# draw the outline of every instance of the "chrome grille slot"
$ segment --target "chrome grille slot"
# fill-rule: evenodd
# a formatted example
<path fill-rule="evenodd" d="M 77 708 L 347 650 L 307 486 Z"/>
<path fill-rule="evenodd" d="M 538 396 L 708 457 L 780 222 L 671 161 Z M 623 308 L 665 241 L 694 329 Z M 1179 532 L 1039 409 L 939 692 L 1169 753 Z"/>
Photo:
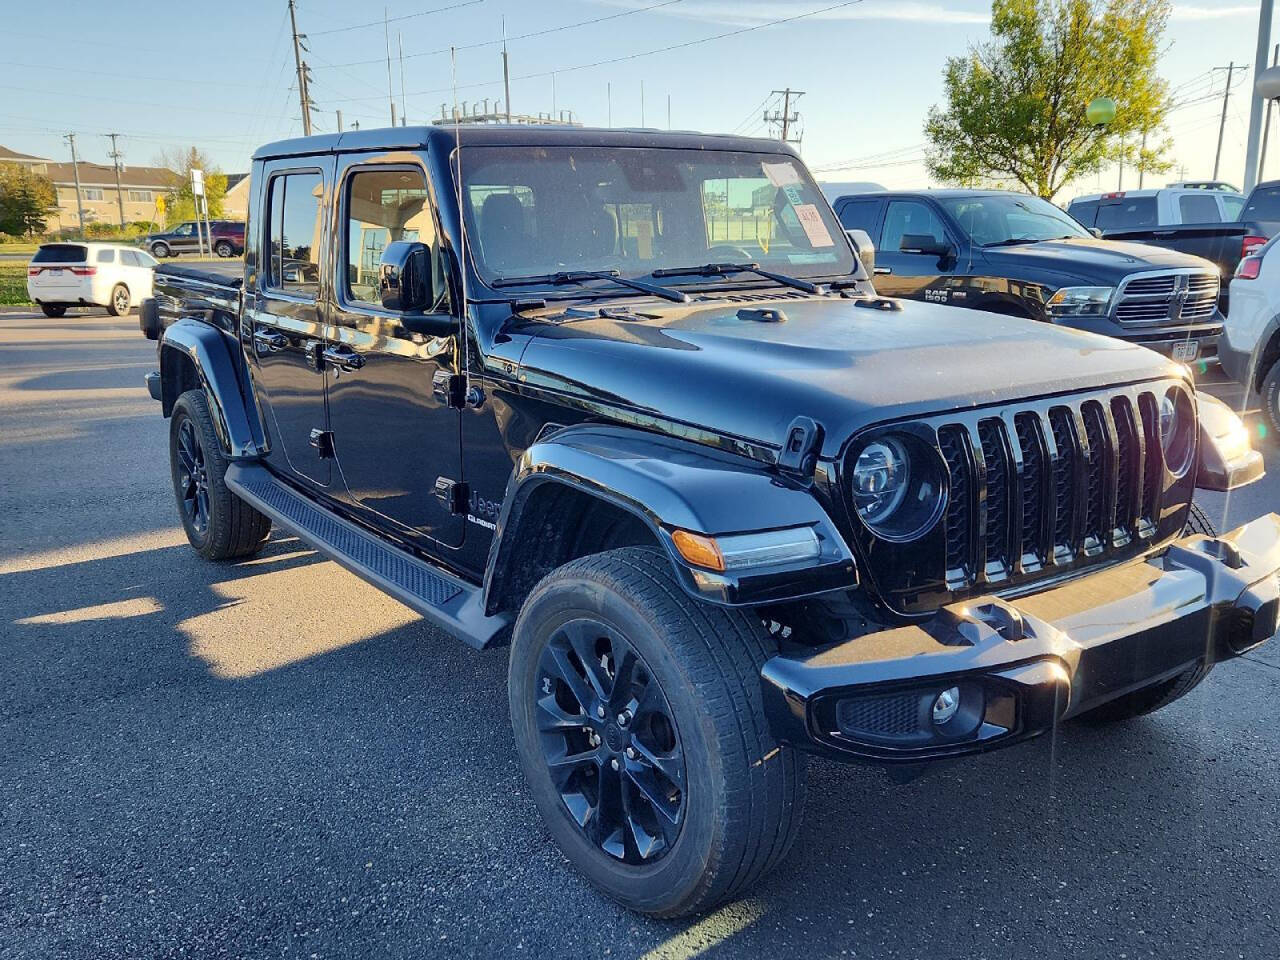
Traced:
<path fill-rule="evenodd" d="M 1069 559 L 1075 552 L 1074 522 L 1077 511 L 1076 489 L 1081 459 L 1072 412 L 1066 407 L 1056 407 L 1050 410 L 1049 419 L 1056 450 L 1053 468 L 1054 491 L 1056 510 L 1054 529 L 1054 543 L 1055 557 L 1061 560 Z"/>
<path fill-rule="evenodd" d="M 1009 513 L 1012 479 L 1012 465 L 1006 447 L 1003 420 L 989 419 L 978 422 L 978 431 L 986 472 L 986 514 L 983 535 L 985 551 L 985 572 L 989 580 L 1001 579 L 1009 569 Z"/>
<path fill-rule="evenodd" d="M 1148 537 L 1154 530 L 1154 526 L 1158 517 L 1163 469 L 1163 454 L 1160 435 L 1157 400 L 1153 393 L 1143 393 L 1139 399 L 1139 403 L 1145 451 L 1143 485 L 1141 501 L 1141 528 L 1146 528 Z"/>
<path fill-rule="evenodd" d="M 1014 423 L 1023 464 L 1021 516 L 1021 543 L 1023 568 L 1029 569 L 1042 563 L 1045 557 L 1043 534 L 1046 516 L 1051 516 L 1044 494 L 1047 477 L 1045 450 L 1042 437 L 1040 419 L 1035 413 L 1022 413 L 1015 416 Z"/>
<path fill-rule="evenodd" d="M 1088 447 L 1087 461 L 1085 465 L 1086 477 L 1086 492 L 1084 518 L 1084 552 L 1089 555 L 1101 552 L 1105 539 L 1105 533 L 1108 521 L 1106 506 L 1107 432 L 1100 405 L 1094 400 L 1084 405 L 1081 410 Z"/>
<path fill-rule="evenodd" d="M 967 450 L 967 432 L 961 427 L 952 426 L 940 429 L 938 435 L 940 447 L 950 475 L 950 493 L 944 520 L 946 532 L 946 555 L 947 577 L 949 581 L 967 581 L 971 565 L 971 546 L 970 531 L 973 489 L 971 468 Z"/>
<path fill-rule="evenodd" d="M 1127 397 L 1114 397 L 1111 402 L 1111 411 L 1116 430 L 1117 444 L 1117 459 L 1115 508 L 1113 512 L 1113 542 L 1118 545 L 1128 542 L 1135 517 L 1134 496 L 1141 493 L 1142 477 L 1139 467 L 1141 452 L 1131 403 Z"/>
<path fill-rule="evenodd" d="M 1126 294 L 1133 297 L 1167 297 L 1172 295 L 1175 289 L 1176 275 L 1161 275 L 1159 276 L 1139 276 L 1129 281 L 1125 289 Z"/>

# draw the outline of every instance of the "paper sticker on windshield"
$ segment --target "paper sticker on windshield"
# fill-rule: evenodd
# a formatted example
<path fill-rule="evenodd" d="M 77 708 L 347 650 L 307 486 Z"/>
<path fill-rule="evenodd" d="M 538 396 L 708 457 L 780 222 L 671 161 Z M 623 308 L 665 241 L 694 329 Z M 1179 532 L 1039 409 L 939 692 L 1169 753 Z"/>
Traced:
<path fill-rule="evenodd" d="M 815 204 L 802 204 L 794 207 L 794 211 L 812 247 L 825 247 L 834 245 L 832 238 Z"/>
<path fill-rule="evenodd" d="M 790 162 L 769 163 L 762 162 L 763 171 L 772 184 L 777 187 L 783 187 L 801 182 L 799 173 L 794 164 Z"/>

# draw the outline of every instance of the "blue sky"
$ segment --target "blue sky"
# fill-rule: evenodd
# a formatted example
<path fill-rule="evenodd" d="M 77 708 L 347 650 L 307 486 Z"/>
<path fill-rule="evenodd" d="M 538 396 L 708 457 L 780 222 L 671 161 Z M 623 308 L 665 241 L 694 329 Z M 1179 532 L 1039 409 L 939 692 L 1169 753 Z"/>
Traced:
<path fill-rule="evenodd" d="M 803 125 L 802 154 L 823 178 L 910 186 L 925 183 L 922 125 L 928 108 L 940 99 L 943 61 L 987 36 L 988 0 L 580 0 L 398 0 L 389 6 L 393 59 L 402 41 L 409 122 L 429 121 L 451 97 L 451 57 L 434 51 L 471 44 L 457 53 L 458 100 L 502 98 L 500 41 L 504 18 L 511 59 L 513 110 L 526 113 L 568 108 L 589 125 L 640 125 L 642 81 L 647 125 L 666 126 L 668 96 L 674 127 L 763 134 L 760 114 L 773 89 L 789 86 L 806 92 L 798 103 Z M 76 131 L 82 158 L 105 162 L 110 131 L 122 132 L 126 163 L 150 164 L 162 149 L 198 144 L 227 172 L 243 171 L 257 143 L 301 132 L 285 0 L 233 0 L 201 5 L 118 0 L 108 3 L 79 1 L 68 4 L 6 3 L 6 61 L 0 71 L 0 144 L 27 153 L 67 160 L 63 132 Z M 1258 13 L 1257 0 L 1176 0 L 1160 69 L 1184 105 L 1171 116 L 1172 157 L 1191 178 L 1211 175 L 1224 76 L 1210 68 L 1253 61 Z M 316 129 L 334 130 L 336 108 L 365 127 L 388 123 L 386 44 L 382 25 L 344 29 L 381 17 L 383 6 L 338 0 L 298 0 L 299 29 L 310 35 Z M 1242 180 L 1249 77 L 1233 93 L 1223 153 L 1223 178 Z M 1067 193 L 1114 187 L 1117 174 L 1113 171 L 1070 188 Z M 522 39 L 524 34 L 598 18 L 601 22 Z M 392 81 L 399 110 L 401 87 L 399 62 L 392 62 Z M 1280 176 L 1280 155 L 1268 171 Z"/>

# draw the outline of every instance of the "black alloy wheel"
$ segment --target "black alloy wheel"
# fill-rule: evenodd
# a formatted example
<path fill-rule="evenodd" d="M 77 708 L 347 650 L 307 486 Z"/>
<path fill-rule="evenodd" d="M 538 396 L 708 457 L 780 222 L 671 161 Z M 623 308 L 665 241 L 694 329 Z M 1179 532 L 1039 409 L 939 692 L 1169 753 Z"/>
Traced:
<path fill-rule="evenodd" d="M 633 865 L 654 862 L 673 847 L 684 819 L 686 780 L 684 755 L 670 705 L 655 679 L 632 645 L 612 627 L 593 619 L 577 619 L 564 624 L 550 637 L 540 659 L 537 680 L 538 727 L 545 761 L 566 809 L 591 842 L 619 861 Z"/>
<path fill-rule="evenodd" d="M 177 440 L 178 476 L 179 498 L 184 517 L 192 529 L 200 536 L 206 535 L 209 525 L 209 503 L 208 472 L 203 448 L 193 420 L 184 418 L 179 428 Z"/>

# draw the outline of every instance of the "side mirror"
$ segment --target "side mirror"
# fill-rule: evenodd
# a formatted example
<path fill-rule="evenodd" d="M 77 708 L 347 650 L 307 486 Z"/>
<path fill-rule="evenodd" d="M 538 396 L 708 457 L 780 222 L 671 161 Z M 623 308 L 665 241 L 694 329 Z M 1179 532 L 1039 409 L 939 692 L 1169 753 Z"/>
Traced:
<path fill-rule="evenodd" d="M 381 303 L 385 309 L 402 313 L 422 312 L 432 305 L 432 281 L 428 249 L 423 243 L 412 241 L 394 241 L 386 244 L 381 256 L 379 268 L 379 287 Z"/>
<path fill-rule="evenodd" d="M 952 252 L 952 248 L 949 243 L 939 240 L 931 235 L 924 235 L 904 234 L 899 247 L 900 252 L 909 253 L 931 255 L 941 258 L 949 256 Z"/>
<path fill-rule="evenodd" d="M 845 231 L 853 247 L 859 261 L 869 275 L 874 274 L 875 254 L 875 247 L 870 235 L 863 229 L 849 229 Z"/>

